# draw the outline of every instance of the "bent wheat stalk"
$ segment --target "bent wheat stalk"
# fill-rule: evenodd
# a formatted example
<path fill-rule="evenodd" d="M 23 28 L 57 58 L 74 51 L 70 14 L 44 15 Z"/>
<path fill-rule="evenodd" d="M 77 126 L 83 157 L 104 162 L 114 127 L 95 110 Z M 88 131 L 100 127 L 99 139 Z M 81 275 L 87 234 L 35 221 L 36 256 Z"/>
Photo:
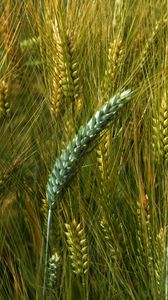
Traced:
<path fill-rule="evenodd" d="M 49 177 L 46 190 L 46 194 L 48 202 L 50 209 L 54 209 L 56 207 L 58 200 L 60 196 L 63 192 L 68 183 L 74 175 L 76 171 L 80 161 L 84 154 L 88 149 L 91 144 L 102 130 L 105 128 L 112 118 L 116 113 L 130 98 L 131 91 L 130 89 L 116 95 L 109 100 L 109 102 L 105 103 L 100 110 L 96 112 L 86 125 L 80 128 L 79 131 L 68 145 L 66 149 L 62 151 L 61 155 L 56 161 Z"/>

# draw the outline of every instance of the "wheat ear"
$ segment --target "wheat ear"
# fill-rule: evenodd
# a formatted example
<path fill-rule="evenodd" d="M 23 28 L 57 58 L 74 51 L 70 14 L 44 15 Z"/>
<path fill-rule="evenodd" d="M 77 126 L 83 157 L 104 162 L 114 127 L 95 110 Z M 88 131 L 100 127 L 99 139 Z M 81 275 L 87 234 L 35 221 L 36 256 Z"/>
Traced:
<path fill-rule="evenodd" d="M 103 216 L 101 220 L 100 219 L 100 224 L 104 239 L 105 243 L 107 247 L 107 251 L 109 252 L 111 260 L 112 259 L 114 263 L 115 262 L 120 259 L 121 255 L 119 250 L 114 243 L 115 238 L 112 235 L 111 229 L 109 224 L 105 217 Z"/>
<path fill-rule="evenodd" d="M 153 143 L 152 143 L 154 155 L 157 161 L 163 161 L 166 166 L 168 162 L 168 112 L 167 95 L 162 99 L 160 110 L 157 116 L 153 118 L 153 127 L 152 125 L 153 132 L 152 136 L 153 140 Z"/>
<path fill-rule="evenodd" d="M 57 285 L 58 279 L 58 273 L 59 273 L 58 271 L 60 267 L 61 263 L 60 262 L 60 257 L 57 253 L 56 251 L 50 258 L 49 260 L 48 267 L 48 287 L 52 289 L 53 287 L 54 289 Z"/>
<path fill-rule="evenodd" d="M 73 272 L 78 275 L 86 274 L 88 271 L 88 266 L 89 262 L 88 255 L 88 249 L 86 237 L 85 233 L 84 228 L 81 228 L 81 223 L 77 224 L 76 220 L 74 219 L 71 224 L 65 224 L 65 226 L 67 230 L 65 233 L 67 237 L 68 249 L 69 247 L 71 261 L 72 261 Z"/>
<path fill-rule="evenodd" d="M 97 111 L 85 126 L 80 128 L 78 133 L 68 145 L 66 149 L 62 151 L 60 157 L 56 161 L 54 165 L 53 169 L 49 177 L 46 190 L 46 195 L 51 209 L 55 207 L 57 203 L 58 198 L 65 188 L 70 180 L 73 176 L 84 154 L 88 149 L 90 145 L 95 139 L 100 132 L 105 128 L 112 118 L 116 113 L 130 98 L 131 90 L 127 90 L 119 94 L 115 95 L 109 102 L 105 103 L 99 111 Z"/>
<path fill-rule="evenodd" d="M 150 49 L 151 49 L 151 46 L 154 41 L 155 40 L 158 33 L 159 31 L 160 33 L 161 28 L 166 26 L 168 19 L 167 17 L 163 17 L 165 18 L 162 18 L 158 21 L 157 21 L 154 29 L 151 35 L 147 41 L 145 46 L 142 52 L 140 60 L 141 64 L 141 66 L 142 68 L 145 62 Z"/>
<path fill-rule="evenodd" d="M 101 93 L 103 101 L 106 101 L 111 93 L 111 92 L 115 90 L 117 75 L 120 74 L 120 70 L 122 65 L 123 51 L 122 41 L 119 37 L 112 42 L 111 42 L 108 50 L 107 63 L 105 71 L 103 80 L 101 86 Z M 112 135 L 110 130 L 108 130 L 104 135 L 104 137 L 101 142 L 97 149 L 97 158 L 98 166 L 100 173 L 101 179 L 100 184 L 101 182 L 101 188 L 103 199 L 104 195 L 108 200 L 109 195 L 108 190 L 109 183 L 111 170 L 111 155 L 112 139 Z"/>
<path fill-rule="evenodd" d="M 103 100 L 107 100 L 111 92 L 112 91 L 113 91 L 115 87 L 116 77 L 120 70 L 122 65 L 123 53 L 124 53 L 123 48 L 122 42 L 121 38 L 117 37 L 112 43 L 111 41 L 108 51 L 107 63 L 103 80 L 102 82 L 101 93 L 103 97 Z"/>
<path fill-rule="evenodd" d="M 54 116 L 57 117 L 65 110 L 66 105 L 71 104 L 74 100 L 78 102 L 80 95 L 80 91 L 81 87 L 80 83 L 79 68 L 76 50 L 74 44 L 74 34 L 70 30 L 66 30 L 65 27 L 64 21 L 61 14 L 58 12 L 58 16 L 51 21 L 52 29 L 52 36 L 54 44 L 55 50 L 55 54 L 53 58 L 53 74 L 50 78 L 49 86 L 50 86 L 51 102 L 50 108 Z"/>
<path fill-rule="evenodd" d="M 5 116 L 8 115 L 8 114 L 10 110 L 10 106 L 8 100 L 9 83 L 9 81 L 1 80 L 0 81 L 0 118 Z"/>
<path fill-rule="evenodd" d="M 165 239 L 165 235 L 166 233 L 163 227 L 161 227 L 159 232 L 156 237 L 155 244 L 155 275 L 157 287 L 158 294 L 161 298 L 161 295 L 163 287 L 163 283 L 164 267 L 164 253 Z"/>

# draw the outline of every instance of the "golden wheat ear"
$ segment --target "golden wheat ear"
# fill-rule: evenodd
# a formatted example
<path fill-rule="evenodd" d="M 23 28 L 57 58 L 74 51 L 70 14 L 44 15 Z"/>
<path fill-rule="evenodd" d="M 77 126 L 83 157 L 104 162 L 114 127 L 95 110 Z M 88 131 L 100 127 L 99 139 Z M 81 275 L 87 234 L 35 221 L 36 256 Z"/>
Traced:
<path fill-rule="evenodd" d="M 82 275 L 87 273 L 88 271 L 89 262 L 88 249 L 86 236 L 85 231 L 82 227 L 80 223 L 78 224 L 75 219 L 74 219 L 71 224 L 65 224 L 66 229 L 67 231 L 65 232 L 67 239 L 68 248 L 70 253 L 70 257 L 73 269 L 73 272 L 78 275 Z"/>
<path fill-rule="evenodd" d="M 74 32 L 68 29 L 64 18 L 62 14 L 61 9 L 58 4 L 56 16 L 53 16 L 52 9 L 51 7 L 46 14 L 47 21 L 47 25 L 46 29 L 50 28 L 49 38 L 50 42 L 49 44 L 46 44 L 46 50 L 48 53 L 52 53 L 52 57 L 48 57 L 49 62 L 49 68 L 46 74 L 47 83 L 50 95 L 48 104 L 53 117 L 57 119 L 59 116 L 63 117 L 66 107 L 74 102 L 78 101 L 80 97 L 81 85 L 79 73 L 79 65 L 75 45 L 74 41 L 75 39 Z M 48 66 L 44 65 L 45 68 L 48 68 Z"/>
<path fill-rule="evenodd" d="M 153 116 L 152 133 L 152 144 L 154 156 L 157 162 L 163 162 L 166 166 L 168 162 L 168 104 L 167 95 L 165 95 L 161 103 L 160 109 L 156 116 L 154 118 Z"/>
<path fill-rule="evenodd" d="M 117 37 L 113 42 L 111 42 L 108 50 L 107 63 L 103 80 L 101 84 L 101 92 L 103 101 L 107 101 L 111 94 L 115 89 L 115 82 L 118 74 L 119 74 L 121 66 L 122 66 L 123 52 L 124 52 L 121 38 Z"/>
<path fill-rule="evenodd" d="M 145 46 L 142 52 L 140 60 L 141 67 L 143 67 L 144 64 L 147 59 L 149 52 L 152 47 L 152 45 L 161 29 L 165 27 L 168 21 L 168 18 L 167 17 L 163 17 L 165 18 L 162 18 L 158 21 L 157 21 L 154 29 L 151 35 L 147 41 Z"/>
<path fill-rule="evenodd" d="M 0 120 L 2 117 L 6 117 L 9 114 L 10 108 L 8 95 L 9 93 L 9 81 L 1 80 L 0 83 Z"/>

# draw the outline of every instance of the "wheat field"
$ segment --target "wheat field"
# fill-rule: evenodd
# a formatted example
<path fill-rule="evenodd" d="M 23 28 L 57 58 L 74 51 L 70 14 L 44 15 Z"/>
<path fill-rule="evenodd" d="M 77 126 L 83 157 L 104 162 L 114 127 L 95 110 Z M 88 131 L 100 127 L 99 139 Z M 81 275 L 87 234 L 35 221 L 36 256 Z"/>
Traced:
<path fill-rule="evenodd" d="M 103 300 L 168 300 L 168 135 L 168 1 L 151 0 L 147 1 L 125 0 L 1 0 L 0 5 L 0 300 L 7 300 L 94 300 L 98 299 Z"/>

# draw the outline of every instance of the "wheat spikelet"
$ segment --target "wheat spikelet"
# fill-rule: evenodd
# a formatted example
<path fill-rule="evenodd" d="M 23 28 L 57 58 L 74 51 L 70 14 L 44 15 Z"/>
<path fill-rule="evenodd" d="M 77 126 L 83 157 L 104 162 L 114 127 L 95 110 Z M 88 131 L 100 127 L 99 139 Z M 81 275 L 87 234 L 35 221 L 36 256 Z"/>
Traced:
<path fill-rule="evenodd" d="M 9 93 L 9 80 L 5 81 L 6 80 L 0 80 L 0 120 L 3 117 L 7 116 L 10 110 L 9 99 L 8 95 Z"/>
<path fill-rule="evenodd" d="M 59 271 L 61 264 L 60 257 L 56 251 L 50 258 L 48 264 L 48 278 L 47 276 L 48 282 L 48 287 L 51 289 L 56 288 L 58 284 L 59 275 Z"/>
<path fill-rule="evenodd" d="M 65 224 L 66 230 L 67 228 L 67 232 L 65 232 L 67 239 L 68 246 L 70 253 L 70 257 L 72 262 L 73 272 L 78 275 L 86 274 L 88 271 L 89 263 L 87 242 L 85 232 L 80 223 L 78 225 L 77 223 L 75 219 L 74 219 L 71 224 Z"/>
<path fill-rule="evenodd" d="M 167 95 L 165 95 L 162 100 L 159 112 L 157 115 L 158 116 L 153 117 L 153 127 L 152 125 L 153 132 L 152 136 L 153 140 L 152 144 L 154 155 L 157 161 L 163 161 L 166 166 L 168 162 L 168 110 Z"/>
<path fill-rule="evenodd" d="M 71 178 L 73 177 L 82 158 L 84 154 L 88 149 L 91 144 L 102 130 L 105 128 L 112 118 L 121 107 L 127 102 L 130 97 L 131 91 L 127 90 L 122 93 L 115 96 L 108 102 L 98 111 L 94 115 L 87 124 L 83 127 L 81 127 L 78 133 L 72 140 L 68 145 L 66 149 L 62 151 L 62 153 L 55 163 L 52 171 L 49 177 L 46 190 L 46 194 L 50 207 L 53 208 L 56 206 L 58 198 L 66 187 Z"/>

